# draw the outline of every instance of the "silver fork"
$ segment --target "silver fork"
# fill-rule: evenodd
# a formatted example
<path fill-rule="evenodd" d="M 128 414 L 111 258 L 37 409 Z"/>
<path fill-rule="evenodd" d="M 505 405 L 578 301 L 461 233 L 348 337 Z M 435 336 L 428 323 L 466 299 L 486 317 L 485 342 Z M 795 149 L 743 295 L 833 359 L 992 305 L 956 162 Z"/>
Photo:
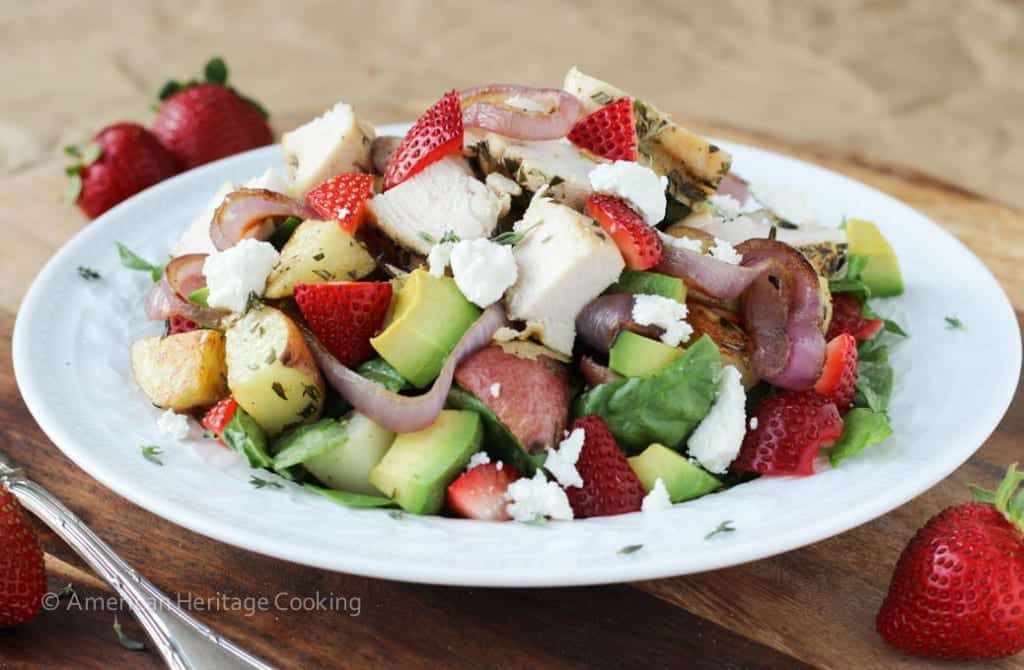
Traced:
<path fill-rule="evenodd" d="M 135 571 L 63 504 L 41 486 L 27 478 L 24 472 L 0 449 L 0 485 L 11 491 L 24 507 L 38 517 L 79 554 L 92 569 L 109 584 L 129 606 L 141 626 L 146 630 L 154 645 L 172 670 L 223 670 L 249 668 L 275 670 L 270 666 L 228 640 L 223 638 L 183 610 L 150 582 Z"/>

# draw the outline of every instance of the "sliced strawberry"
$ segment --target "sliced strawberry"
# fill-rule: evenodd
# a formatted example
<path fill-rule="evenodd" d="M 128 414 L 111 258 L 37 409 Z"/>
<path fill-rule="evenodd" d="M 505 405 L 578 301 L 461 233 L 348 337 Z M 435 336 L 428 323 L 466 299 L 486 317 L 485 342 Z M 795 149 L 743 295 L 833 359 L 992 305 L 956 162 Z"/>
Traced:
<path fill-rule="evenodd" d="M 584 482 L 583 487 L 567 487 L 566 492 L 575 516 L 579 518 L 616 515 L 640 510 L 645 493 L 643 485 L 618 446 L 603 419 L 597 416 L 590 416 L 576 421 L 570 430 L 584 429 L 584 445 L 575 467 Z"/>
<path fill-rule="evenodd" d="M 191 320 L 177 314 L 173 314 L 168 318 L 167 334 L 171 335 L 190 332 L 198 329 L 198 324 Z"/>
<path fill-rule="evenodd" d="M 294 296 L 299 308 L 312 331 L 329 351 L 343 364 L 350 367 L 362 363 L 374 354 L 369 340 L 380 330 L 391 302 L 392 286 L 387 282 L 345 282 L 337 283 L 299 284 L 295 287 Z"/>
<path fill-rule="evenodd" d="M 357 231 L 365 218 L 366 203 L 373 194 L 374 179 L 372 175 L 361 173 L 342 173 L 325 181 L 308 193 L 306 199 L 310 207 L 328 220 L 337 220 L 342 228 L 350 232 Z"/>
<path fill-rule="evenodd" d="M 826 339 L 831 340 L 840 334 L 847 333 L 851 335 L 858 341 L 864 341 L 873 338 L 884 326 L 884 322 L 879 319 L 868 319 L 862 316 L 862 304 L 857 298 L 850 294 L 844 293 L 837 293 L 832 296 L 832 317 Z"/>
<path fill-rule="evenodd" d="M 449 509 L 460 517 L 486 521 L 504 521 L 512 519 L 507 511 L 508 501 L 505 494 L 510 484 L 521 477 L 516 469 L 506 464 L 486 463 L 472 468 L 456 479 L 448 488 L 447 501 Z"/>
<path fill-rule="evenodd" d="M 819 394 L 832 400 L 840 412 L 844 412 L 852 407 L 856 390 L 858 355 L 856 340 L 853 336 L 847 333 L 843 333 L 828 342 L 826 349 L 826 359 L 821 376 L 814 386 L 814 390 Z"/>
<path fill-rule="evenodd" d="M 460 96 L 457 91 L 450 91 L 424 113 L 406 135 L 392 157 L 385 174 L 383 188 L 387 190 L 399 184 L 438 160 L 447 156 L 461 153 L 464 133 Z"/>
<path fill-rule="evenodd" d="M 219 441 L 223 442 L 223 434 L 226 427 L 233 417 L 238 407 L 238 402 L 231 396 L 222 399 L 207 412 L 201 420 L 201 425 L 207 430 L 216 435 Z"/>
<path fill-rule="evenodd" d="M 787 391 L 770 397 L 763 401 L 753 414 L 756 428 L 748 430 L 739 454 L 730 466 L 734 470 L 772 475 L 813 475 L 813 462 L 822 448 L 838 439 L 843 432 L 843 422 L 835 405 L 831 400 L 813 392 L 797 392 Z"/>
<path fill-rule="evenodd" d="M 656 230 L 651 226 L 646 224 L 642 217 L 620 198 L 608 195 L 595 193 L 589 197 L 586 204 L 588 214 L 597 221 L 616 243 L 625 261 L 627 268 L 635 270 L 646 270 L 658 264 L 662 258 L 663 244 Z"/>
<path fill-rule="evenodd" d="M 636 127 L 633 109 L 633 101 L 629 98 L 622 98 L 599 109 L 577 122 L 569 132 L 567 138 L 577 146 L 599 156 L 612 160 L 636 161 L 638 156 Z"/>

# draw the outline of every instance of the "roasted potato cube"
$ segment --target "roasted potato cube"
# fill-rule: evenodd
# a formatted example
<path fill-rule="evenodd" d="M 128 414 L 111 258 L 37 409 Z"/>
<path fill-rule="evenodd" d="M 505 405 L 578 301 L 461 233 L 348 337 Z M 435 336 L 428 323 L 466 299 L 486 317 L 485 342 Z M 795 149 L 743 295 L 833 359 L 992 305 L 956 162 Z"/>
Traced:
<path fill-rule="evenodd" d="M 282 249 L 280 260 L 268 278 L 265 296 L 273 299 L 289 297 L 293 294 L 294 286 L 299 283 L 313 283 L 335 281 L 352 281 L 362 278 L 374 270 L 376 263 L 363 244 L 334 221 L 307 220 L 298 226 Z"/>
<path fill-rule="evenodd" d="M 179 411 L 185 411 L 213 404 L 228 394 L 225 343 L 225 338 L 221 333 L 211 330 L 196 330 L 164 337 L 156 336 L 134 341 L 130 347 L 131 363 L 135 380 L 154 405 Z"/>

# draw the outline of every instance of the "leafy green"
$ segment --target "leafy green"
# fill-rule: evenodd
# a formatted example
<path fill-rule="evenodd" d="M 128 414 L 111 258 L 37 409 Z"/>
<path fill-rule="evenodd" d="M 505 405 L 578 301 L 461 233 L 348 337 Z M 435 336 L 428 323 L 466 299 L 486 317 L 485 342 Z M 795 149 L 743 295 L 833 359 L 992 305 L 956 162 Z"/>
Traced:
<path fill-rule="evenodd" d="M 881 332 L 888 333 L 902 337 L 909 337 L 908 333 L 898 324 L 894 321 L 884 318 L 879 315 L 865 302 L 862 307 L 862 317 L 869 319 L 878 319 L 882 320 L 884 325 Z"/>
<path fill-rule="evenodd" d="M 139 256 L 120 243 L 117 243 L 118 252 L 122 266 L 134 270 L 149 272 L 154 282 L 159 281 L 163 274 L 163 267 L 150 263 Z"/>
<path fill-rule="evenodd" d="M 276 228 L 268 241 L 277 249 L 281 250 L 285 244 L 290 238 L 297 227 L 302 223 L 302 218 L 292 216 L 287 218 L 280 224 Z"/>
<path fill-rule="evenodd" d="M 715 397 L 716 385 L 721 369 L 720 351 L 708 336 L 704 335 L 679 358 L 667 367 L 650 375 L 619 380 L 594 387 L 579 398 L 576 405 L 576 416 L 598 415 L 603 418 L 620 445 L 629 451 L 638 451 L 655 442 L 674 447 L 679 445 L 695 428 L 708 412 Z"/>
<path fill-rule="evenodd" d="M 891 366 L 888 361 L 888 346 L 879 344 L 877 338 L 863 342 L 858 348 L 858 375 L 856 385 L 855 406 L 860 407 L 867 407 L 876 412 L 886 412 L 893 391 L 894 374 Z"/>
<path fill-rule="evenodd" d="M 871 291 L 869 286 L 860 279 L 869 259 L 864 256 L 852 255 L 847 258 L 844 277 L 829 282 L 830 293 L 850 293 L 857 297 L 863 304 L 871 297 Z"/>
<path fill-rule="evenodd" d="M 225 443 L 232 449 L 246 457 L 251 468 L 266 468 L 272 465 L 273 461 L 267 450 L 267 439 L 263 430 L 240 406 L 234 413 L 231 419 L 225 427 L 222 436 Z"/>
<path fill-rule="evenodd" d="M 205 307 L 208 307 L 209 287 L 203 287 L 193 292 L 188 295 L 188 301 L 195 304 Z"/>
<path fill-rule="evenodd" d="M 396 393 L 406 389 L 410 386 L 408 381 L 392 366 L 384 359 L 379 357 L 366 361 L 357 368 L 357 372 L 364 377 L 376 382 L 384 387 L 389 391 Z"/>
<path fill-rule="evenodd" d="M 893 432 L 889 418 L 885 413 L 874 411 L 868 408 L 858 407 L 849 411 L 844 417 L 844 427 L 842 435 L 832 448 L 829 458 L 833 467 L 845 458 L 855 455 L 867 446 L 884 441 L 891 436 Z"/>
<path fill-rule="evenodd" d="M 205 65 L 204 72 L 205 80 L 209 83 L 213 83 L 225 85 L 228 79 L 228 70 L 225 61 L 220 57 L 214 57 Z"/>
<path fill-rule="evenodd" d="M 329 489 L 307 483 L 303 486 L 332 501 L 350 507 L 363 508 L 397 507 L 396 503 L 388 498 L 381 496 L 376 496 L 358 493 Z"/>
<path fill-rule="evenodd" d="M 274 470 L 286 469 L 344 445 L 348 438 L 347 433 L 343 425 L 334 419 L 324 419 L 315 423 L 301 426 L 279 439 L 274 445 L 273 450 L 275 454 L 273 461 Z"/>
<path fill-rule="evenodd" d="M 153 463 L 162 466 L 163 462 L 157 457 L 163 453 L 163 449 L 155 445 L 145 445 L 140 447 L 141 452 L 144 458 Z"/>
<path fill-rule="evenodd" d="M 480 415 L 483 422 L 485 437 L 484 443 L 487 452 L 496 460 L 500 460 L 514 467 L 524 476 L 529 477 L 533 475 L 537 467 L 542 465 L 546 455 L 531 456 L 520 444 L 518 440 L 492 410 L 472 394 L 454 385 L 449 392 L 446 406 L 456 409 L 473 411 Z"/>

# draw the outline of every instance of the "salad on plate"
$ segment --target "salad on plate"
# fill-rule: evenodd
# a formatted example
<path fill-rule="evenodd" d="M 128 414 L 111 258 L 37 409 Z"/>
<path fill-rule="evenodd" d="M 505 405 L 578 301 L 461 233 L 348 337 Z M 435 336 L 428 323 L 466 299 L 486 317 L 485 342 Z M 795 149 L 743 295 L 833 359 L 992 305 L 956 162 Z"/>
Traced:
<path fill-rule="evenodd" d="M 402 137 L 381 135 L 343 102 L 282 137 L 285 173 L 272 169 L 242 184 L 224 183 L 172 247 L 167 265 L 152 265 L 121 246 L 123 264 L 153 273 L 145 317 L 164 324 L 164 333 L 132 342 L 129 354 L 136 383 L 153 404 L 164 410 L 157 427 L 172 438 L 186 439 L 191 419 L 249 463 L 343 504 L 494 521 L 540 522 L 663 510 L 761 476 L 808 476 L 892 435 L 887 409 L 894 383 L 887 348 L 904 330 L 873 312 L 868 299 L 900 295 L 904 289 L 896 254 L 874 223 L 849 217 L 839 228 L 822 225 L 798 189 L 747 183 L 725 149 L 681 126 L 648 102 L 572 68 L 561 89 L 495 84 L 443 95 Z"/>

